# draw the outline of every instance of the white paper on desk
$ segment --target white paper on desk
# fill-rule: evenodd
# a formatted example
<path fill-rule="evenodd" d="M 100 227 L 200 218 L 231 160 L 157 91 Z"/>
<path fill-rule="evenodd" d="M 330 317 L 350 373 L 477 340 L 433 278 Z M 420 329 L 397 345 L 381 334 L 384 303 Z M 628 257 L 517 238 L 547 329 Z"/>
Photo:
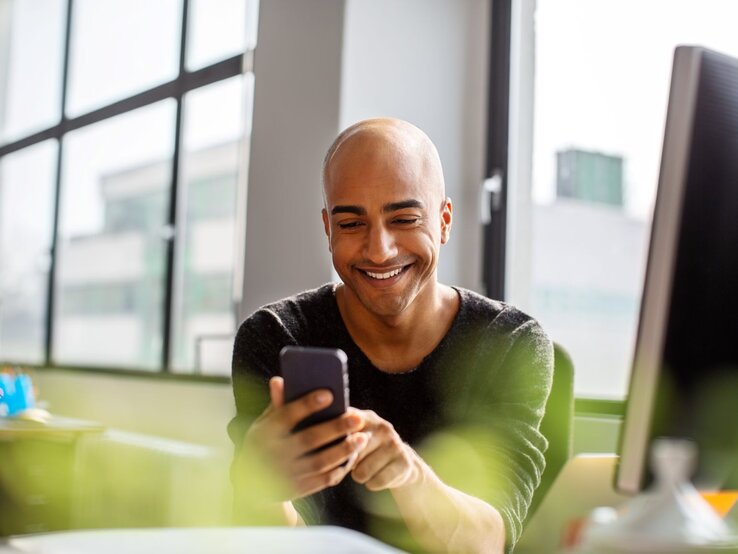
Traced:
<path fill-rule="evenodd" d="M 9 545 L 25 554 L 140 554 L 229 554 L 262 553 L 276 554 L 300 552 L 306 554 L 342 554 L 349 552 L 356 554 L 396 554 L 401 552 L 358 532 L 336 527 L 315 527 L 311 528 L 223 528 L 100 530 L 64 532 L 10 538 Z"/>

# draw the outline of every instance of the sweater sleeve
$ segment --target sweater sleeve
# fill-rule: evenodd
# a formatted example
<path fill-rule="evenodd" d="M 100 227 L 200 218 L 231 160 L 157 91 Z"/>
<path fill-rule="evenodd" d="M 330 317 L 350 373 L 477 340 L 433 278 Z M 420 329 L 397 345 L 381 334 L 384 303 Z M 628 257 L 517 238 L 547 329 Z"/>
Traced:
<path fill-rule="evenodd" d="M 243 322 L 238 331 L 234 344 L 232 364 L 232 380 L 236 411 L 236 415 L 228 425 L 228 433 L 234 445 L 234 457 L 231 466 L 230 475 L 233 488 L 233 519 L 235 524 L 265 524 L 253 515 L 259 511 L 254 509 L 263 493 L 254 483 L 268 483 L 268 479 L 254 477 L 264 471 L 260 465 L 246 467 L 242 465 L 245 459 L 252 460 L 257 458 L 241 457 L 245 434 L 252 423 L 269 405 L 268 379 L 279 374 L 278 363 L 279 352 L 284 345 L 294 343 L 293 338 L 282 323 L 281 319 L 272 310 L 260 309 Z"/>
<path fill-rule="evenodd" d="M 500 394 L 493 395 L 497 410 L 489 409 L 487 423 L 492 434 L 488 446 L 491 454 L 500 461 L 492 467 L 497 474 L 495 481 L 500 485 L 490 491 L 491 500 L 498 508 L 505 522 L 506 532 L 506 548 L 509 553 L 520 537 L 524 521 L 534 493 L 540 482 L 545 466 L 544 454 L 548 446 L 546 439 L 540 432 L 540 426 L 551 387 L 553 371 L 553 345 L 536 321 L 530 320 L 516 330 L 517 337 L 500 367 Z"/>
<path fill-rule="evenodd" d="M 283 346 L 295 343 L 294 339 L 281 320 L 273 311 L 263 308 L 253 314 L 241 324 L 234 343 L 232 362 L 232 382 L 236 411 L 236 415 L 228 425 L 228 432 L 236 451 L 240 449 L 244 435 L 249 426 L 266 408 L 269 403 L 268 381 L 272 376 L 279 375 L 278 362 L 279 352 Z"/>
<path fill-rule="evenodd" d="M 553 348 L 550 340 L 537 322 L 510 307 L 489 325 L 471 352 L 467 352 L 465 357 L 471 371 L 459 377 L 464 383 L 455 389 L 459 394 L 454 425 L 444 434 L 449 443 L 436 442 L 434 451 L 443 457 L 445 452 L 455 452 L 453 466 L 448 474 L 441 476 L 447 484 L 485 501 L 498 510 L 505 524 L 507 553 L 511 552 L 520 537 L 526 514 L 545 467 L 544 453 L 548 445 L 539 428 L 551 386 L 553 369 Z"/>

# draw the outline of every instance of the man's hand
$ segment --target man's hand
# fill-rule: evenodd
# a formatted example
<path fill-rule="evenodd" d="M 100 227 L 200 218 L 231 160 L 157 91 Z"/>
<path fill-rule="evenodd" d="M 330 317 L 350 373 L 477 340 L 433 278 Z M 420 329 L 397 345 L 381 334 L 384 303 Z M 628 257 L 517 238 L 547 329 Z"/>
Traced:
<path fill-rule="evenodd" d="M 244 451 L 255 447 L 265 454 L 269 463 L 274 464 L 291 485 L 294 495 L 289 500 L 309 495 L 339 483 L 352 468 L 357 457 L 368 442 L 368 434 L 360 432 L 365 424 L 363 413 L 350 407 L 345 414 L 326 422 L 315 425 L 295 433 L 291 432 L 295 425 L 308 416 L 328 406 L 332 400 L 331 392 L 327 390 L 316 391 L 287 404 L 284 403 L 284 383 L 282 378 L 274 377 L 269 382 L 271 403 L 247 432 Z M 316 453 L 310 453 L 316 449 L 342 437 L 347 437 L 339 443 Z"/>
<path fill-rule="evenodd" d="M 364 433 L 369 437 L 368 444 L 360 453 L 351 473 L 354 480 L 358 483 L 365 485 L 368 490 L 373 491 L 396 488 L 415 482 L 422 477 L 418 465 L 418 456 L 401 438 L 390 423 L 383 419 L 371 410 L 360 412 L 366 423 L 363 428 Z"/>
<path fill-rule="evenodd" d="M 484 552 L 504 552 L 505 530 L 500 513 L 486 502 L 455 489 L 445 484 L 410 446 L 404 443 L 391 424 L 372 411 L 360 411 L 366 423 L 362 431 L 370 436 L 368 443 L 359 455 L 352 471 L 353 479 L 371 491 L 389 489 L 403 519 L 409 530 L 424 552 L 451 553 Z"/>

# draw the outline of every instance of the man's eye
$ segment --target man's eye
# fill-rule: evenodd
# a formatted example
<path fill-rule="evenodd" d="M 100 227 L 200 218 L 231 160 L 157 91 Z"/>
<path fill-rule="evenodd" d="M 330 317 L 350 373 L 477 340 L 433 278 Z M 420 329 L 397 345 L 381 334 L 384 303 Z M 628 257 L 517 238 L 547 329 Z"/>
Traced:
<path fill-rule="evenodd" d="M 339 228 L 344 229 L 352 229 L 357 227 L 361 225 L 361 222 L 357 221 L 352 221 L 350 222 L 338 223 Z"/>
<path fill-rule="evenodd" d="M 418 220 L 418 218 L 395 218 L 394 222 L 401 225 L 406 225 L 415 224 Z"/>

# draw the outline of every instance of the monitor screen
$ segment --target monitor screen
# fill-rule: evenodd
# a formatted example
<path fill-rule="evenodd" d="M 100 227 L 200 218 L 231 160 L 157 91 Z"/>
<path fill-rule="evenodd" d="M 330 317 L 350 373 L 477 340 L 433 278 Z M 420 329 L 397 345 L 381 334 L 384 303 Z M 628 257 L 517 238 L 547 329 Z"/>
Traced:
<path fill-rule="evenodd" d="M 698 47 L 680 46 L 675 53 L 656 204 L 626 415 L 620 441 L 620 459 L 615 488 L 624 492 L 638 492 L 649 481 L 648 454 L 652 439 L 658 436 L 690 437 L 698 444 L 700 460 L 695 482 L 706 488 L 738 488 L 738 60 Z"/>

